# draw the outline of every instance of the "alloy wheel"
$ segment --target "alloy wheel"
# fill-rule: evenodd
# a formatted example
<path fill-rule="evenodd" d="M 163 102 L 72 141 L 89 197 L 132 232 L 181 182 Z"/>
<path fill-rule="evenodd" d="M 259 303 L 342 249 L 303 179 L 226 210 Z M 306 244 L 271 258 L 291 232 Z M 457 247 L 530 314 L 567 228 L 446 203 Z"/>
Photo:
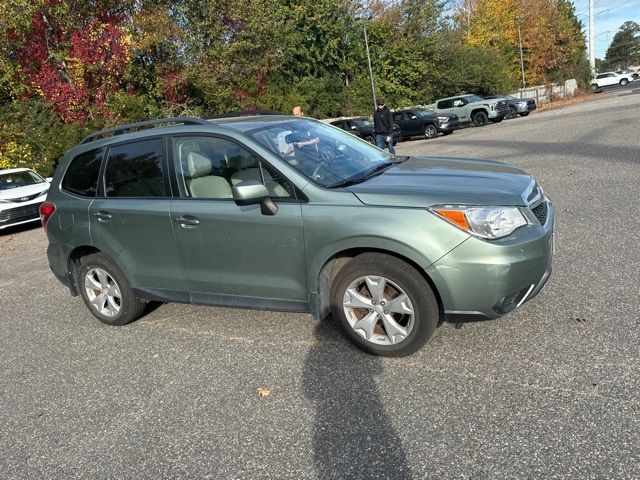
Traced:
<path fill-rule="evenodd" d="M 100 268 L 92 268 L 85 274 L 85 291 L 90 304 L 99 313 L 107 317 L 115 317 L 120 312 L 122 305 L 122 300 L 119 286 L 108 272 Z"/>
<path fill-rule="evenodd" d="M 351 283 L 344 293 L 343 302 L 343 308 L 347 321 L 353 330 L 369 342 L 380 345 L 395 345 L 405 340 L 411 332 L 414 326 L 415 320 L 414 308 L 410 299 L 400 286 L 385 277 L 369 275 L 358 278 Z"/>

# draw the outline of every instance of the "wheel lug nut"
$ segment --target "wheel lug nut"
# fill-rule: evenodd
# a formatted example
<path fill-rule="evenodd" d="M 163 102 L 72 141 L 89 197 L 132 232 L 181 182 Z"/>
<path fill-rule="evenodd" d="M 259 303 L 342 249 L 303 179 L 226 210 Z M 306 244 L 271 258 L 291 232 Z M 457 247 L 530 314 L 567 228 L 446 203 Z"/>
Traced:
<path fill-rule="evenodd" d="M 373 309 L 369 309 L 370 313 L 373 313 L 374 310 Z"/>
<path fill-rule="evenodd" d="M 376 301 L 372 301 L 372 305 L 376 305 Z"/>
<path fill-rule="evenodd" d="M 389 311 L 386 311 L 385 309 L 384 314 L 389 314 Z"/>
<path fill-rule="evenodd" d="M 380 304 L 383 306 L 385 305 L 385 302 L 383 301 L 382 300 Z"/>

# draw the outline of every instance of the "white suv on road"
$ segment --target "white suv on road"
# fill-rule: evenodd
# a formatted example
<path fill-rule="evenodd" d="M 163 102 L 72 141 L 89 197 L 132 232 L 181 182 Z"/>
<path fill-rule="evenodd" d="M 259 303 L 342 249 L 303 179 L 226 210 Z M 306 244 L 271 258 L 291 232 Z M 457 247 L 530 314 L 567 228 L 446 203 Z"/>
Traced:
<path fill-rule="evenodd" d="M 630 82 L 634 80 L 632 74 L 621 74 L 613 72 L 604 72 L 597 75 L 591 82 L 592 85 L 596 85 L 600 87 L 615 85 L 620 84 L 618 85 L 625 86 Z"/>

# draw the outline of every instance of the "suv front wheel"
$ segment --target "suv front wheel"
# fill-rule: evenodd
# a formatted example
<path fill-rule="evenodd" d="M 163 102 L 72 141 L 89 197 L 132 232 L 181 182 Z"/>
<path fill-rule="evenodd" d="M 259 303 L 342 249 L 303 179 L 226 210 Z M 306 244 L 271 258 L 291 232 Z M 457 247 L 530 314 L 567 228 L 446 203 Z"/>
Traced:
<path fill-rule="evenodd" d="M 411 266 L 392 256 L 374 253 L 366 253 L 353 258 L 338 273 L 331 286 L 331 310 L 334 318 L 338 320 L 346 334 L 358 347 L 372 354 L 383 356 L 404 356 L 415 352 L 429 339 L 438 324 L 439 310 L 435 295 L 426 280 Z"/>
<path fill-rule="evenodd" d="M 96 253 L 82 258 L 77 279 L 78 288 L 87 307 L 94 316 L 103 323 L 114 326 L 124 325 L 138 318 L 142 315 L 145 305 L 142 301 L 135 296 L 125 276 L 120 269 L 110 257 L 103 253 Z"/>
<path fill-rule="evenodd" d="M 426 124 L 424 128 L 424 135 L 426 139 L 432 139 L 437 137 L 438 133 L 438 131 L 436 127 L 432 124 Z"/>

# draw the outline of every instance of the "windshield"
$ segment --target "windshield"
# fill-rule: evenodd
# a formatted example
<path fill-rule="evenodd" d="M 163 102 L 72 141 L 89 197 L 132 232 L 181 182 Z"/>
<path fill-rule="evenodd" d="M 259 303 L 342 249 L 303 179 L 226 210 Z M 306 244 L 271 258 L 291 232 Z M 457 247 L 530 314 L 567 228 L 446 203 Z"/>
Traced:
<path fill-rule="evenodd" d="M 45 180 L 34 172 L 28 171 L 17 172 L 4 174 L 0 174 L 0 191 L 41 183 L 45 181 Z"/>
<path fill-rule="evenodd" d="M 435 114 L 431 111 L 427 109 L 421 108 L 423 109 L 416 109 L 415 112 L 416 114 L 421 116 L 424 117 L 432 115 L 434 115 Z"/>
<path fill-rule="evenodd" d="M 354 119 L 354 122 L 357 126 L 362 127 L 373 127 L 374 125 L 373 121 L 368 119 Z"/>
<path fill-rule="evenodd" d="M 293 119 L 289 121 L 273 123 L 266 126 L 245 132 L 249 137 L 270 150 L 294 167 L 308 178 L 326 187 L 337 187 L 349 182 L 363 180 L 370 172 L 381 171 L 382 166 L 391 164 L 392 157 L 376 147 L 336 127 L 307 119 Z"/>

